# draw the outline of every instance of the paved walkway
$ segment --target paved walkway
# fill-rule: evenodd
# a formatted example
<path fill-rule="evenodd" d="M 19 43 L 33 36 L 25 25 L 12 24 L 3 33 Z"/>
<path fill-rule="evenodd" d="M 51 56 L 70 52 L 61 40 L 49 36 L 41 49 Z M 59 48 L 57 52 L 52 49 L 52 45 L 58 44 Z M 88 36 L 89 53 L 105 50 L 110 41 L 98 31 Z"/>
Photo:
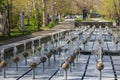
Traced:
<path fill-rule="evenodd" d="M 36 32 L 25 36 L 22 36 L 14 38 L 8 39 L 9 40 L 0 41 L 0 47 L 4 45 L 5 45 L 16 42 L 28 39 L 33 38 L 38 36 L 42 37 L 46 36 L 50 33 L 56 32 L 62 30 L 70 29 L 74 27 L 74 19 L 67 19 L 63 22 L 60 22 L 59 24 L 52 28 L 48 30 Z M 94 18 L 94 21 L 102 21 L 98 18 Z M 105 21 L 105 20 L 104 19 L 104 21 Z"/>
<path fill-rule="evenodd" d="M 16 42 L 23 40 L 24 40 L 35 37 L 40 36 L 44 36 L 49 34 L 50 33 L 56 32 L 61 30 L 70 29 L 73 27 L 74 27 L 74 23 L 72 22 L 75 20 L 71 19 L 67 19 L 63 22 L 60 22 L 59 24 L 52 28 L 48 30 L 36 32 L 25 36 L 22 36 L 10 39 L 2 41 L 0 41 L 0 46 L 5 45 Z"/>

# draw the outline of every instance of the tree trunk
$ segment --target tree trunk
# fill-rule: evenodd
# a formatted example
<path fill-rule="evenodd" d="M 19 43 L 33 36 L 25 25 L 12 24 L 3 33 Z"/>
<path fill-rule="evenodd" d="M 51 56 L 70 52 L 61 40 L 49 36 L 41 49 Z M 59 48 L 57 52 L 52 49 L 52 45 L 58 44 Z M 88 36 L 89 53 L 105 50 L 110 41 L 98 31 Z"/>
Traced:
<path fill-rule="evenodd" d="M 30 25 L 30 19 L 28 15 L 27 20 L 27 25 Z"/>
<path fill-rule="evenodd" d="M 20 29 L 23 33 L 25 31 L 24 22 L 24 12 L 20 12 Z"/>
<path fill-rule="evenodd" d="M 61 21 L 61 14 L 59 12 L 58 17 L 60 23 Z"/>
<path fill-rule="evenodd" d="M 54 11 L 53 0 L 51 0 L 51 14 L 52 12 L 51 20 L 53 23 L 54 19 Z"/>
<path fill-rule="evenodd" d="M 120 0 L 119 1 L 119 7 L 118 5 L 119 13 L 119 18 L 120 16 Z"/>
<path fill-rule="evenodd" d="M 9 38 L 10 36 L 10 31 L 11 33 L 10 28 L 10 6 L 8 0 L 7 1 L 7 8 L 6 6 L 7 12 L 7 21 L 8 33 Z"/>
<path fill-rule="evenodd" d="M 46 5 L 46 0 L 42 0 L 43 13 L 43 26 L 46 26 L 47 24 L 47 17 L 46 8 L 47 10 Z"/>
<path fill-rule="evenodd" d="M 116 4 L 115 0 L 114 0 L 113 5 L 114 3 L 115 11 L 115 17 L 118 17 L 117 5 Z"/>

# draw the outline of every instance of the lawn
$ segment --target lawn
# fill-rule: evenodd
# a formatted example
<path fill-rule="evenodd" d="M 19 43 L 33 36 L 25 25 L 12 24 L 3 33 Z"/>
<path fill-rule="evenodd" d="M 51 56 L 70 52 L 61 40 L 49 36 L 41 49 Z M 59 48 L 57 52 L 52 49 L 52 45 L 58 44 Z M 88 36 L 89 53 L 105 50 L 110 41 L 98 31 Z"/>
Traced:
<path fill-rule="evenodd" d="M 76 23 L 77 22 L 88 21 L 93 21 L 92 18 L 86 18 L 86 20 L 83 20 L 83 18 L 75 18 Z"/>
<path fill-rule="evenodd" d="M 53 27 L 59 23 L 57 21 L 53 22 L 51 22 L 46 26 L 41 26 L 39 30 L 38 29 L 37 24 L 36 26 L 33 20 L 31 20 L 29 25 L 25 25 L 25 31 L 24 32 L 20 31 L 20 30 L 18 26 L 13 29 L 10 29 L 10 35 L 9 37 L 6 33 L 5 35 L 0 34 L 0 41 L 6 40 L 7 39 L 14 38 L 20 36 L 31 34 L 31 33 L 44 30 L 47 30 Z M 25 24 L 28 24 L 26 22 L 25 20 Z"/>
<path fill-rule="evenodd" d="M 24 35 L 31 34 L 33 32 L 39 31 L 37 30 L 37 26 L 25 26 L 25 31 L 24 32 L 20 31 L 18 27 L 15 28 L 10 30 L 10 35 L 9 37 L 6 33 L 5 35 L 0 34 L 0 41 L 8 39 L 15 37 L 21 36 Z"/>

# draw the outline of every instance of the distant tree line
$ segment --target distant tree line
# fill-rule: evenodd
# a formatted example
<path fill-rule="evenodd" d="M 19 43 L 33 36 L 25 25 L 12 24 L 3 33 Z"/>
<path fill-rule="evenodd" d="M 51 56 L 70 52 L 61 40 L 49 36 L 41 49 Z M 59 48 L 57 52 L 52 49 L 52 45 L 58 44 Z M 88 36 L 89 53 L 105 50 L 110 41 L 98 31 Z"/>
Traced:
<path fill-rule="evenodd" d="M 20 15 L 22 13 L 24 13 L 24 15 L 21 19 L 25 20 L 28 22 L 24 25 L 30 25 L 31 18 L 34 22 L 34 26 L 35 24 L 38 28 L 39 29 L 42 25 L 45 26 L 50 22 L 56 21 L 61 21 L 61 18 L 65 16 L 65 15 L 72 14 L 82 14 L 83 10 L 86 9 L 87 11 L 87 13 L 92 13 L 96 12 L 102 15 L 112 18 L 119 17 L 120 15 L 120 0 L 23 0 L 0 0 L 0 12 L 1 14 L 6 13 L 6 25 L 8 29 L 14 28 L 19 25 L 21 24 L 19 23 L 23 21 L 20 21 Z M 9 32 L 11 30 L 8 30 L 8 34 Z"/>

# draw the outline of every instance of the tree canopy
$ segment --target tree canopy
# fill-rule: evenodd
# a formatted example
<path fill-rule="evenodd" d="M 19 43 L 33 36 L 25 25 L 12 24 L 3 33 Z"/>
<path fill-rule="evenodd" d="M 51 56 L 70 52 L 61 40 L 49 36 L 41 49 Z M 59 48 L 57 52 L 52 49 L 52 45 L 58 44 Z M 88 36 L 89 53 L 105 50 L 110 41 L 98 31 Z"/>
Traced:
<path fill-rule="evenodd" d="M 22 12 L 23 11 L 25 15 L 25 18 L 28 19 L 28 23 L 29 23 L 29 19 L 33 18 L 35 22 L 33 23 L 38 26 L 38 30 L 39 28 L 44 21 L 42 21 L 42 18 L 44 18 L 44 16 L 47 22 L 47 20 L 51 15 L 54 19 L 54 15 L 56 17 L 61 16 L 61 17 L 68 14 L 82 14 L 83 9 L 86 9 L 88 12 L 89 14 L 90 11 L 95 12 L 101 15 L 108 16 L 106 17 L 113 18 L 120 17 L 120 0 L 24 0 L 25 1 L 21 0 L 0 0 L 0 11 L 1 13 L 4 12 L 10 15 L 10 28 L 13 28 L 19 25 L 19 16 L 20 12 Z M 43 8 L 43 3 L 44 5 L 45 3 L 46 8 Z M 10 9 L 6 9 L 5 8 L 4 10 L 5 6 L 8 6 L 6 7 Z M 43 17 L 43 12 L 45 12 L 45 17 L 44 15 Z M 10 11 L 8 12 L 7 10 L 8 10 Z M 44 3 L 42 2 L 44 1 Z"/>
<path fill-rule="evenodd" d="M 96 5 L 96 10 L 99 14 L 104 15 L 110 18 L 113 18 L 120 17 L 120 0 L 100 0 L 97 6 Z"/>

